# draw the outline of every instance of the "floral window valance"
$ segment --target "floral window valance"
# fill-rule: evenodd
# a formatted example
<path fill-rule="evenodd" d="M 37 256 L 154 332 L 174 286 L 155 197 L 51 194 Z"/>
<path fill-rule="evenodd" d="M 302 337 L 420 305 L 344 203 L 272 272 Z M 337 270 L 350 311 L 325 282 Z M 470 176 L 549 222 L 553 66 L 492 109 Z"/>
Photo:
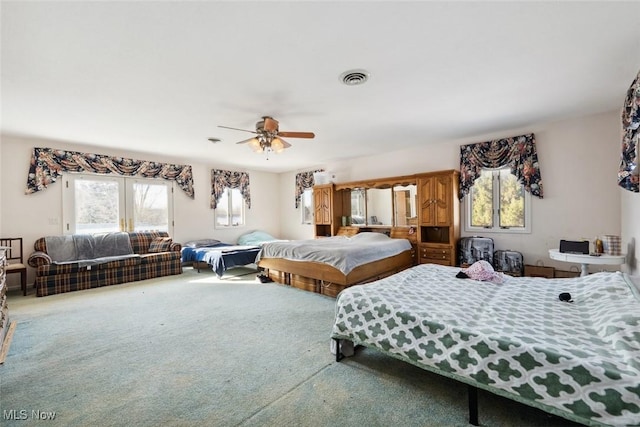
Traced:
<path fill-rule="evenodd" d="M 618 175 L 618 185 L 627 190 L 634 192 L 640 192 L 638 175 L 632 174 L 632 170 L 639 167 L 640 159 L 637 158 L 638 154 L 638 150 L 637 146 L 640 141 L 639 133 L 640 123 L 640 71 L 628 90 L 622 113 L 622 123 L 623 131 L 621 160 Z"/>
<path fill-rule="evenodd" d="M 539 167 L 534 134 L 528 134 L 519 136 L 466 145 L 461 146 L 460 169 L 460 200 L 468 194 L 475 181 L 480 176 L 482 168 L 495 169 L 510 166 L 512 174 L 516 176 L 525 189 L 535 196 L 542 198 L 543 194 L 542 180 Z"/>
<path fill-rule="evenodd" d="M 299 206 L 301 201 L 301 196 L 305 189 L 312 188 L 315 183 L 313 174 L 319 172 L 323 172 L 323 169 L 313 171 L 303 172 L 296 174 L 295 181 L 295 206 L 296 210 Z"/>
<path fill-rule="evenodd" d="M 249 183 L 249 173 L 214 169 L 211 172 L 211 182 L 212 186 L 211 201 L 211 209 L 217 209 L 217 204 L 224 192 L 225 188 L 239 189 L 249 209 L 251 207 L 251 203 Z"/>
<path fill-rule="evenodd" d="M 130 159 L 119 157 L 85 153 L 49 148 L 34 148 L 31 160 L 28 176 L 26 194 L 30 194 L 43 190 L 53 183 L 61 176 L 62 172 L 87 172 L 101 174 L 112 174 L 124 176 L 140 176 L 146 178 L 159 178 L 176 181 L 177 185 L 190 197 L 194 198 L 192 166 L 188 165 L 178 165 Z"/>

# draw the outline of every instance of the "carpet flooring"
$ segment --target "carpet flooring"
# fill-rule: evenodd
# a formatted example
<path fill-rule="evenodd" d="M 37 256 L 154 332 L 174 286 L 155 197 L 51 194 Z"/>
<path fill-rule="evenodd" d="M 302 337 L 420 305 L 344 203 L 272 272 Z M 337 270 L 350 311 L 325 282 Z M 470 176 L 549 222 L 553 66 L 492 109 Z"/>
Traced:
<path fill-rule="evenodd" d="M 4 365 L 0 366 L 0 425 L 97 426 L 458 426 L 468 425 L 466 386 L 368 349 L 357 349 L 356 356 L 337 363 L 329 350 L 329 336 L 334 314 L 335 299 L 273 283 L 260 283 L 250 269 L 231 269 L 220 280 L 213 272 L 188 269 L 180 275 L 46 297 L 22 296 L 18 291 L 9 293 L 10 318 L 18 324 Z M 480 424 L 484 426 L 570 426 L 575 424 L 520 404 L 479 391 Z"/>

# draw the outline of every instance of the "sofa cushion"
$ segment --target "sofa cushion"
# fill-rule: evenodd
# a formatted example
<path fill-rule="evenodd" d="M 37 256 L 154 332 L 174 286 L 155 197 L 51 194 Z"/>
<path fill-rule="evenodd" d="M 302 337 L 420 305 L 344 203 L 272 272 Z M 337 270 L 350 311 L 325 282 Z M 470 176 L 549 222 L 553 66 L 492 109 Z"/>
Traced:
<path fill-rule="evenodd" d="M 97 258 L 90 260 L 80 260 L 76 262 L 54 262 L 49 265 L 41 265 L 37 267 L 37 276 L 64 274 L 71 273 L 76 273 L 80 271 L 96 269 L 123 268 L 138 265 L 142 262 L 139 254 L 130 254 L 128 255 L 115 256 L 109 257 Z"/>
<path fill-rule="evenodd" d="M 166 252 L 170 251 L 171 246 L 172 242 L 172 237 L 155 237 L 151 242 L 148 249 L 148 253 L 155 253 Z"/>
<path fill-rule="evenodd" d="M 148 253 L 141 256 L 141 264 L 150 264 L 164 262 L 168 262 L 181 259 L 181 255 L 180 252 L 171 251 L 171 252 L 152 253 Z"/>
<path fill-rule="evenodd" d="M 147 253 L 151 242 L 154 238 L 159 237 L 169 237 L 169 234 L 167 232 L 159 231 L 149 231 L 147 232 L 129 232 L 130 242 L 134 253 L 143 255 Z"/>
<path fill-rule="evenodd" d="M 140 255 L 136 254 L 132 254 L 128 255 L 118 256 L 99 258 L 97 258 L 94 260 L 98 264 L 92 268 L 97 268 L 102 270 L 107 269 L 120 268 L 129 267 L 141 264 L 141 259 Z"/>
<path fill-rule="evenodd" d="M 36 272 L 36 276 L 50 276 L 66 274 L 75 273 L 88 270 L 87 266 L 81 266 L 77 263 L 69 263 L 59 264 L 55 263 L 48 265 L 42 265 L 37 267 Z"/>

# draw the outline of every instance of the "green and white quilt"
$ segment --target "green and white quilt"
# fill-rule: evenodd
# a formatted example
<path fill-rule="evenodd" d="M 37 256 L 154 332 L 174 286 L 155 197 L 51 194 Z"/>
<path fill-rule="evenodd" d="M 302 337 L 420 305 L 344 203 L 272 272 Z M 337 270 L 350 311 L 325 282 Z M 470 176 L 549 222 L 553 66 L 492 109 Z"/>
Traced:
<path fill-rule="evenodd" d="M 432 371 L 587 425 L 640 425 L 640 296 L 627 276 L 621 273 L 598 273 L 572 279 L 546 279 L 530 277 L 506 277 L 502 284 L 455 278 L 460 268 L 423 264 L 373 283 L 350 287 L 338 295 L 332 338 L 351 340 L 354 344 L 376 348 L 392 356 Z M 559 296 L 563 291 L 571 294 L 573 302 L 561 302 Z"/>

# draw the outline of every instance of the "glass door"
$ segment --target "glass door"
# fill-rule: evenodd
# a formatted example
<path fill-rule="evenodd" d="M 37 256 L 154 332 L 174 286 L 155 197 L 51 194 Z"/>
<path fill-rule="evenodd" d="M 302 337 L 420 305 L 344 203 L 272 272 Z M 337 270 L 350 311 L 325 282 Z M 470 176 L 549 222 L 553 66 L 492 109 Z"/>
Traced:
<path fill-rule="evenodd" d="M 165 231 L 172 235 L 173 227 L 173 183 L 153 179 L 139 179 L 111 176 L 70 174 L 64 176 L 63 203 L 63 221 L 65 234 L 89 234 L 120 231 L 148 231 L 152 230 Z"/>

